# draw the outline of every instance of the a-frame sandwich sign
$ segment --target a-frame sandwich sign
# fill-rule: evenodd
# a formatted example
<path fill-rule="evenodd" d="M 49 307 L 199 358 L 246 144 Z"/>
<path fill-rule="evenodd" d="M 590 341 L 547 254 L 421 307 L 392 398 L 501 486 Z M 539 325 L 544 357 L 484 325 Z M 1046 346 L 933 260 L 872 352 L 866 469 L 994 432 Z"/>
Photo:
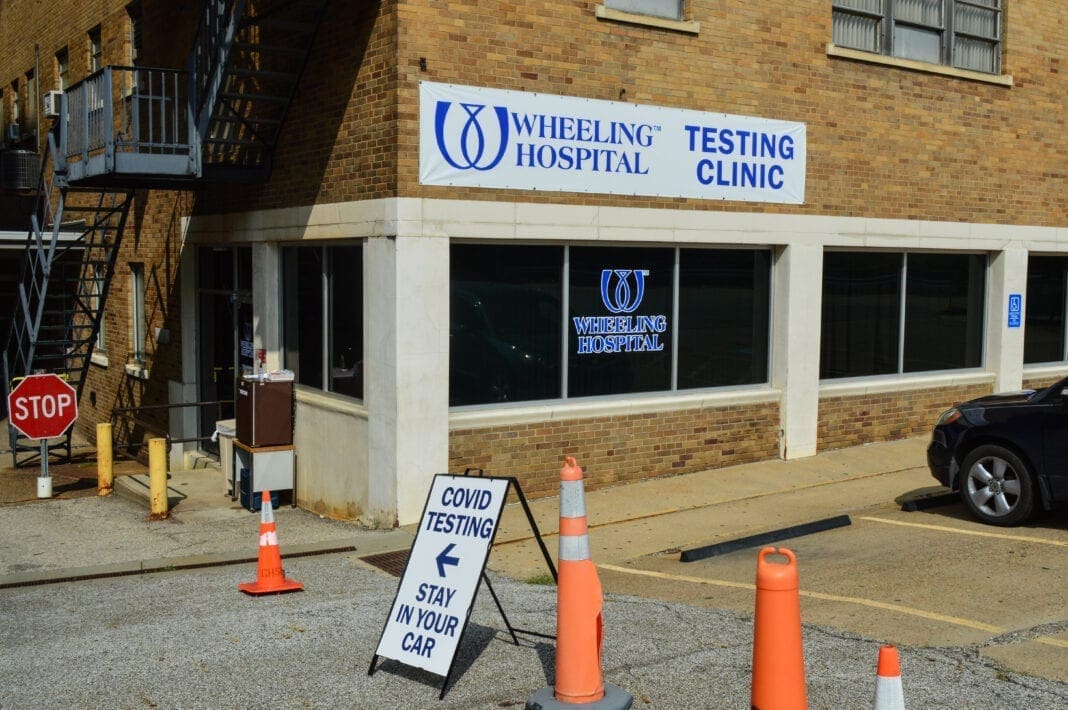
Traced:
<path fill-rule="evenodd" d="M 404 572 L 368 672 L 373 675 L 379 657 L 391 659 L 444 677 L 440 698 L 444 696 L 457 652 L 469 619 L 480 582 L 486 583 L 516 644 L 516 631 L 549 638 L 553 637 L 512 627 L 485 575 L 485 569 L 510 485 L 514 485 L 554 579 L 556 572 L 516 479 L 465 475 L 438 474 L 434 478 Z"/>

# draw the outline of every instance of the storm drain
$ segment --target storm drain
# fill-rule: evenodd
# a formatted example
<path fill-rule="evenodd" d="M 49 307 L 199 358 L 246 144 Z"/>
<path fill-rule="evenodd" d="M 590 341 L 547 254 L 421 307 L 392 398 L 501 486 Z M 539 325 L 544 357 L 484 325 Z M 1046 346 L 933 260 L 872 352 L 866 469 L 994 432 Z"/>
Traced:
<path fill-rule="evenodd" d="M 402 576 L 408 561 L 410 551 L 406 549 L 361 557 L 360 559 L 365 562 L 384 571 L 393 576 L 398 577 Z"/>

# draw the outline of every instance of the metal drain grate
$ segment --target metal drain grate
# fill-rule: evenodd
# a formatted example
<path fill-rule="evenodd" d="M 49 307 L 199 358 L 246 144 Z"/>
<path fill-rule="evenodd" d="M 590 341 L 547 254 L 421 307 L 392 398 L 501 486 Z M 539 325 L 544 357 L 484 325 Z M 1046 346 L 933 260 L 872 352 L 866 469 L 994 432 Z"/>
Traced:
<path fill-rule="evenodd" d="M 401 550 L 365 556 L 359 559 L 384 571 L 393 576 L 398 577 L 402 576 L 408 561 L 410 549 Z"/>

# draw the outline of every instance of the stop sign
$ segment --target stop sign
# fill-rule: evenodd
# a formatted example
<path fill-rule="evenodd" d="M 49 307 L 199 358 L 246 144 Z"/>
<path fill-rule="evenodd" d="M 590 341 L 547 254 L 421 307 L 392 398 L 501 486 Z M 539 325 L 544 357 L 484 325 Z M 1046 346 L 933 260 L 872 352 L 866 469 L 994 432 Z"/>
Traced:
<path fill-rule="evenodd" d="M 29 375 L 16 385 L 9 395 L 8 400 L 9 422 L 27 437 L 37 440 L 60 436 L 72 425 L 78 416 L 76 390 L 70 385 L 55 374 Z"/>

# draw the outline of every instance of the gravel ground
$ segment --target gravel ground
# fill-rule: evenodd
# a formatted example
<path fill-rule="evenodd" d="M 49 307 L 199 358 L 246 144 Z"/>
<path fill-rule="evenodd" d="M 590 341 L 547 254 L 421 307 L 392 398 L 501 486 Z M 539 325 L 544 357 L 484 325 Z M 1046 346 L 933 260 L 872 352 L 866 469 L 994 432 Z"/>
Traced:
<path fill-rule="evenodd" d="M 247 564 L 0 590 L 0 708 L 472 708 L 522 707 L 532 693 L 551 682 L 554 652 L 550 641 L 526 636 L 514 647 L 489 594 L 480 594 L 454 667 L 454 677 L 443 702 L 437 701 L 440 678 L 384 659 L 370 678 L 367 671 L 398 581 L 368 568 L 351 553 L 287 559 L 286 574 L 306 584 L 306 592 L 255 598 L 238 593 L 235 584 L 255 579 L 255 565 Z M 604 678 L 634 694 L 636 708 L 748 708 L 752 623 L 746 615 L 628 597 L 608 597 L 605 606 Z M 1005 673 L 967 648 L 902 648 L 903 688 L 908 707 L 965 709 L 1016 708 L 1038 710 L 1068 707 L 1068 684 Z M 867 708 L 872 704 L 878 643 L 866 639 L 806 626 L 804 635 L 810 708 Z M 552 634 L 555 623 L 555 588 L 494 578 L 494 586 L 513 626 Z"/>

